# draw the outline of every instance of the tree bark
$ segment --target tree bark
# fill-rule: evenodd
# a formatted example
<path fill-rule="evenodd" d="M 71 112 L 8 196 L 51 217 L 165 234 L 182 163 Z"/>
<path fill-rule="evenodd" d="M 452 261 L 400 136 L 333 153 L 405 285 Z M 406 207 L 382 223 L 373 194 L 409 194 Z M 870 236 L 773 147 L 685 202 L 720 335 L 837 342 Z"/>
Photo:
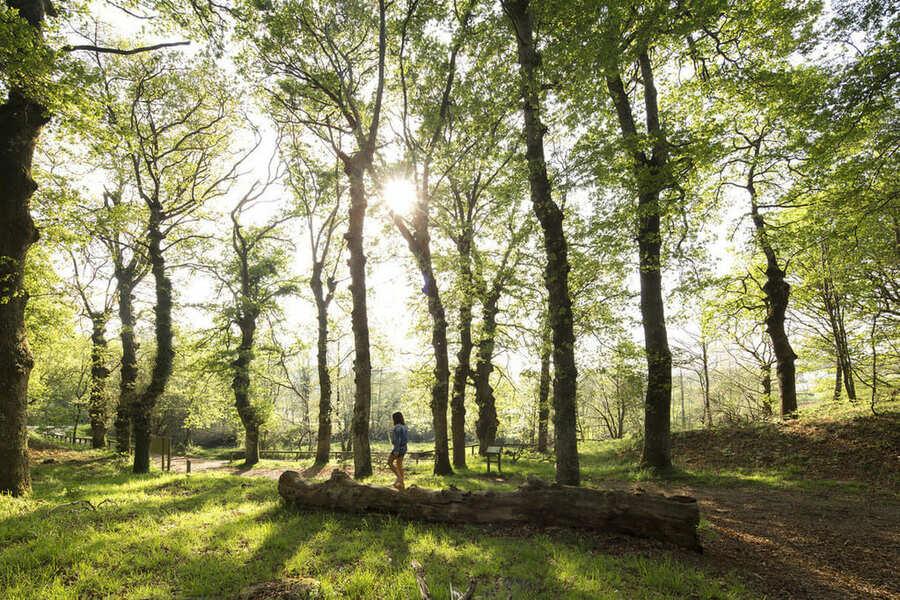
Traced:
<path fill-rule="evenodd" d="M 607 86 L 616 111 L 624 144 L 631 154 L 633 171 L 638 187 L 638 201 L 637 214 L 640 281 L 640 305 L 644 335 L 648 378 L 645 398 L 644 441 L 642 464 L 651 468 L 663 470 L 671 468 L 671 444 L 670 435 L 672 374 L 671 369 L 672 358 L 668 343 L 662 289 L 661 266 L 660 194 L 667 183 L 664 173 L 668 160 L 668 144 L 660 125 L 656 91 L 648 50 L 643 48 L 638 57 L 644 93 L 647 133 L 654 137 L 651 155 L 640 149 L 637 128 L 628 96 L 618 70 L 607 77 Z"/>
<path fill-rule="evenodd" d="M 550 411 L 549 400 L 550 387 L 551 383 L 550 374 L 550 360 L 551 348 L 549 340 L 543 340 L 540 361 L 541 365 L 538 394 L 538 428 L 537 451 L 543 453 L 548 452 L 549 430 L 549 415 Z"/>
<path fill-rule="evenodd" d="M 355 386 L 352 426 L 354 461 L 354 477 L 363 478 L 373 474 L 369 436 L 369 424 L 371 405 L 371 365 L 366 292 L 365 255 L 363 245 L 364 226 L 367 200 L 364 182 L 364 171 L 371 159 L 361 153 L 345 161 L 344 168 L 349 180 L 350 202 L 348 230 L 345 236 L 349 253 L 350 285 L 352 299 L 351 320 L 355 349 L 354 364 Z"/>
<path fill-rule="evenodd" d="M 569 265 L 567 243 L 563 227 L 563 213 L 553 200 L 544 155 L 544 127 L 540 115 L 541 108 L 539 70 L 541 60 L 534 39 L 533 18 L 529 0 L 503 0 L 503 6 L 512 23 L 516 37 L 523 103 L 524 129 L 532 205 L 542 228 L 546 255 L 545 281 L 549 298 L 549 323 L 552 331 L 554 374 L 553 394 L 556 461 L 556 482 L 567 485 L 579 485 L 580 477 L 576 424 L 576 395 L 577 371 L 574 355 L 575 340 L 573 318 L 568 283 Z"/>
<path fill-rule="evenodd" d="M 50 119 L 42 105 L 27 98 L 21 90 L 11 89 L 5 102 L 0 108 L 0 234 L 0 492 L 17 496 L 29 492 L 31 484 L 27 453 L 27 433 L 26 424 L 28 380 L 33 364 L 33 358 L 26 338 L 25 311 L 28 296 L 22 286 L 27 252 L 39 236 L 30 214 L 30 199 L 37 187 L 31 176 L 32 161 L 36 143 L 42 128 Z M 18 9 L 35 30 L 39 30 L 44 14 L 44 3 L 27 1 L 7 4 Z"/>
<path fill-rule="evenodd" d="M 256 327 L 256 319 L 252 308 L 243 308 L 244 313 L 239 320 L 238 325 L 241 331 L 241 341 L 237 351 L 237 357 L 231 364 L 233 372 L 232 387 L 235 397 L 235 405 L 245 431 L 245 457 L 244 464 L 248 466 L 259 462 L 259 430 L 260 420 L 250 398 L 250 367 L 253 356 L 253 344 Z"/>
<path fill-rule="evenodd" d="M 119 393 L 115 419 L 116 449 L 118 453 L 127 453 L 131 451 L 131 420 L 138 373 L 137 352 L 138 345 L 135 339 L 135 320 L 133 303 L 134 299 L 133 292 L 136 284 L 133 269 L 117 263 L 115 273 L 117 281 L 118 313 L 120 321 L 120 339 L 122 347 Z"/>
<path fill-rule="evenodd" d="M 314 262 L 310 285 L 312 289 L 317 309 L 317 368 L 319 387 L 319 408 L 315 464 L 320 465 L 328 464 L 330 456 L 330 447 L 332 431 L 332 408 L 331 404 L 332 386 L 328 363 L 328 307 L 334 292 L 337 283 L 332 279 L 328 281 L 328 291 L 326 295 L 322 279 L 324 266 L 323 262 L 318 260 Z"/>
<path fill-rule="evenodd" d="M 772 388 L 771 363 L 765 363 L 760 365 L 761 377 L 761 383 L 763 398 L 763 409 L 764 415 L 768 417 L 772 415 L 772 411 L 771 394 Z"/>
<path fill-rule="evenodd" d="M 286 471 L 281 475 L 278 485 L 279 493 L 286 502 L 298 508 L 393 514 L 402 518 L 458 524 L 532 525 L 573 528 L 579 530 L 614 532 L 655 539 L 695 550 L 701 550 L 697 530 L 699 523 L 699 509 L 695 498 L 683 496 L 666 496 L 641 492 L 613 491 L 549 484 L 533 479 L 513 492 L 479 491 L 469 492 L 453 489 L 435 491 L 412 487 L 400 493 L 390 488 L 361 485 L 351 480 L 344 472 L 336 470 L 328 481 L 308 484 L 296 471 Z"/>
<path fill-rule="evenodd" d="M 790 286 L 785 280 L 785 271 L 781 269 L 777 257 L 769 240 L 765 221 L 758 209 L 753 166 L 751 166 L 746 186 L 751 200 L 751 215 L 757 236 L 757 240 L 766 257 L 766 281 L 763 286 L 766 309 L 765 326 L 771 340 L 776 360 L 776 373 L 779 383 L 781 406 L 781 417 L 790 418 L 797 412 L 795 365 L 796 355 L 791 347 L 785 327 L 785 317 L 789 302 Z M 760 152 L 757 145 L 755 152 Z"/>
<path fill-rule="evenodd" d="M 162 248 L 163 235 L 161 229 L 163 210 L 159 202 L 150 205 L 150 217 L 148 221 L 148 256 L 154 280 L 156 301 L 154 308 L 156 351 L 150 382 L 146 388 L 136 399 L 132 416 L 134 443 L 134 454 L 133 473 L 148 473 L 150 464 L 150 443 L 152 411 L 164 391 L 172 372 L 174 356 L 172 324 L 172 290 L 171 281 L 166 272 L 166 266 Z"/>
<path fill-rule="evenodd" d="M 478 345 L 476 369 L 474 380 L 475 394 L 475 401 L 478 408 L 478 416 L 476 422 L 476 432 L 479 443 L 479 454 L 484 455 L 488 446 L 493 445 L 499 425 L 493 391 L 490 381 L 490 377 L 493 370 L 493 355 L 495 343 L 496 323 L 499 294 L 491 292 L 482 306 L 482 329 Z"/>
<path fill-rule="evenodd" d="M 432 345 L 435 356 L 434 381 L 432 388 L 431 404 L 435 442 L 433 471 L 435 475 L 448 475 L 453 473 L 449 457 L 448 439 L 449 435 L 447 417 L 449 382 L 450 373 L 448 356 L 447 325 L 444 308 L 440 298 L 430 261 L 430 252 L 426 252 L 429 259 L 421 261 L 428 266 L 422 269 L 425 280 L 425 292 L 428 297 L 429 312 L 432 318 Z"/>
<path fill-rule="evenodd" d="M 707 428 L 712 427 L 713 423 L 711 408 L 711 395 L 709 371 L 708 342 L 704 339 L 700 340 L 702 367 L 702 387 L 704 402 L 704 421 Z"/>
<path fill-rule="evenodd" d="M 845 387 L 848 397 L 851 402 L 856 400 L 855 386 L 852 375 L 852 363 L 845 328 L 841 297 L 836 290 L 830 277 L 826 277 L 823 283 L 821 293 L 824 308 L 827 315 L 832 332 L 835 353 L 836 369 L 836 380 L 837 384 L 834 394 L 834 401 L 839 401 L 841 393 L 841 383 Z M 823 269 L 827 269 L 827 264 L 823 259 Z"/>
<path fill-rule="evenodd" d="M 92 321 L 91 376 L 89 410 L 92 438 L 92 448 L 106 448 L 106 442 L 109 398 L 105 389 L 110 371 L 106 364 L 106 358 L 108 354 L 108 345 L 106 337 L 106 327 L 108 320 L 108 314 L 104 312 L 89 315 Z"/>
<path fill-rule="evenodd" d="M 456 355 L 457 363 L 454 370 L 451 399 L 451 432 L 453 447 L 453 467 L 466 468 L 465 435 L 465 424 L 466 410 L 465 406 L 466 388 L 471 370 L 471 354 L 473 346 L 472 335 L 472 304 L 471 295 L 464 290 L 460 303 L 459 312 L 459 348 Z M 458 241 L 457 246 L 460 262 L 461 278 L 467 290 L 471 284 L 471 232 L 466 231 Z"/>
<path fill-rule="evenodd" d="M 424 283 L 421 290 L 427 299 L 428 309 L 432 322 L 432 347 L 435 359 L 434 376 L 431 393 L 432 422 L 435 436 L 434 449 L 434 475 L 448 475 L 453 473 L 449 458 L 447 413 L 450 371 L 449 367 L 446 314 L 440 295 L 433 269 L 430 246 L 430 235 L 428 229 L 428 202 L 427 197 L 417 202 L 416 213 L 413 217 L 413 228 L 411 232 L 399 216 L 395 215 L 394 220 L 415 259 Z M 428 178 L 426 169 L 422 194 L 428 194 Z"/>

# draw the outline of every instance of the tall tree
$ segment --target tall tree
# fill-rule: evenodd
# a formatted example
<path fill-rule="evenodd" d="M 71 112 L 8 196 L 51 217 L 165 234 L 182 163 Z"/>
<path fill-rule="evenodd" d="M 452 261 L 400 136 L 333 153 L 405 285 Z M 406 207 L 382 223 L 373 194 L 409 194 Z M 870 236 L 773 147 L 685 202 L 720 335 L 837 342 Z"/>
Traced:
<path fill-rule="evenodd" d="M 269 90 L 272 102 L 281 119 L 302 125 L 329 145 L 342 164 L 349 186 L 348 230 L 344 236 L 348 247 L 352 299 L 351 324 L 354 336 L 354 362 L 355 384 L 353 426 L 354 477 L 361 478 L 372 474 L 369 428 L 372 382 L 365 265 L 364 228 L 367 205 L 366 176 L 373 171 L 384 94 L 387 45 L 387 1 L 380 0 L 375 11 L 367 1 L 355 0 L 328 7 L 308 0 L 291 0 L 266 7 L 247 6 L 247 19 L 240 31 L 253 47 L 253 54 L 278 89 Z"/>
<path fill-rule="evenodd" d="M 128 123 L 117 131 L 127 151 L 132 169 L 131 175 L 137 194 L 146 206 L 148 216 L 144 231 L 147 258 L 154 281 L 155 353 L 149 382 L 134 398 L 132 409 L 132 428 L 134 439 L 134 473 L 148 472 L 152 412 L 172 373 L 174 354 L 172 319 L 173 291 L 165 256 L 177 245 L 193 236 L 185 230 L 201 206 L 223 194 L 233 180 L 244 156 L 237 158 L 226 168 L 222 163 L 235 155 L 229 148 L 231 133 L 230 97 L 216 73 L 213 62 L 202 60 L 187 67 L 182 66 L 183 58 L 173 54 L 159 54 L 147 59 L 140 59 L 124 65 L 118 123 Z"/>
<path fill-rule="evenodd" d="M 275 217 L 263 225 L 255 227 L 243 225 L 240 219 L 263 197 L 271 182 L 263 184 L 256 181 L 250 187 L 229 214 L 232 223 L 230 245 L 232 253 L 229 261 L 216 276 L 231 293 L 232 304 L 224 311 L 229 323 L 237 328 L 237 346 L 230 355 L 231 383 L 237 411 L 244 428 L 245 440 L 244 464 L 249 466 L 259 462 L 260 427 L 264 424 L 264 417 L 253 401 L 251 382 L 252 364 L 256 351 L 259 320 L 278 311 L 276 299 L 294 293 L 297 287 L 295 282 L 284 274 L 288 271 L 289 256 L 280 240 L 278 228 L 292 216 Z"/>
<path fill-rule="evenodd" d="M 532 224 L 527 218 L 522 224 L 517 223 L 518 212 L 513 208 L 508 226 L 508 235 L 503 253 L 499 260 L 492 278 L 488 281 L 484 276 L 485 256 L 477 257 L 478 266 L 475 276 L 475 284 L 481 304 L 481 324 L 478 335 L 475 372 L 472 376 L 475 392 L 475 402 L 478 408 L 476 427 L 480 453 L 484 455 L 488 447 L 494 444 L 499 425 L 494 390 L 491 384 L 491 376 L 494 370 L 494 359 L 501 299 L 513 282 L 518 267 L 524 255 L 523 242 L 531 232 Z"/>
<path fill-rule="evenodd" d="M 26 418 L 28 380 L 33 364 L 33 358 L 26 339 L 25 308 L 28 296 L 22 287 L 26 258 L 29 249 L 39 236 L 30 213 L 30 199 L 36 188 L 31 169 L 36 144 L 43 126 L 49 122 L 49 113 L 35 91 L 26 88 L 22 76 L 7 78 L 4 71 L 3 83 L 7 85 L 7 98 L 0 107 L 0 180 L 3 190 L 0 194 L 0 493 L 25 494 L 31 489 L 28 463 Z M 7 0 L 5 8 L 19 11 L 12 16 L 15 34 L 22 37 L 22 48 L 42 48 L 42 28 L 49 4 L 40 0 Z"/>
<path fill-rule="evenodd" d="M 119 336 L 122 349 L 120 364 L 119 390 L 114 425 L 116 436 L 116 451 L 124 454 L 132 450 L 131 414 L 138 377 L 138 344 L 135 331 L 137 321 L 134 304 L 136 288 L 148 272 L 148 263 L 140 243 L 128 229 L 141 221 L 143 216 L 135 214 L 137 206 L 123 201 L 123 184 L 113 189 L 104 191 L 103 209 L 108 219 L 108 225 L 100 228 L 100 236 L 112 258 L 116 288 L 117 312 L 120 327 Z"/>
<path fill-rule="evenodd" d="M 568 283 L 569 266 L 567 241 L 563 225 L 563 212 L 552 198 L 552 190 L 547 171 L 544 149 L 545 128 L 541 118 L 543 85 L 540 71 L 541 59 L 535 37 L 534 18 L 530 0 L 501 0 L 504 10 L 511 23 L 517 47 L 524 120 L 524 133 L 533 208 L 543 231 L 546 256 L 545 283 L 548 293 L 549 324 L 552 332 L 554 372 L 553 392 L 556 463 L 556 479 L 559 484 L 579 485 L 580 477 L 576 425 L 576 397 L 577 369 L 575 361 L 575 339 L 571 300 Z"/>
<path fill-rule="evenodd" d="M 336 276 L 343 246 L 336 237 L 336 231 L 342 224 L 341 214 L 344 207 L 345 188 L 341 183 L 339 175 L 339 163 L 335 160 L 335 168 L 330 171 L 308 156 L 308 152 L 292 132 L 285 151 L 288 155 L 288 181 L 298 205 L 298 214 L 305 222 L 312 265 L 309 282 L 315 303 L 317 328 L 316 351 L 319 392 L 318 420 L 315 465 L 328 464 L 331 449 L 332 425 L 332 383 L 328 353 L 329 331 L 329 307 L 334 299 L 338 283 Z"/>
<path fill-rule="evenodd" d="M 73 271 L 75 292 L 81 301 L 84 314 L 91 323 L 91 343 L 90 394 L 88 404 L 92 443 L 93 448 L 105 448 L 109 417 L 108 413 L 109 397 L 107 390 L 108 379 L 111 372 L 109 365 L 109 351 L 106 333 L 115 295 L 112 285 L 113 277 L 104 273 L 108 257 L 92 252 L 91 243 L 81 245 L 78 251 L 70 249 Z"/>
<path fill-rule="evenodd" d="M 432 421 L 435 434 L 434 473 L 441 476 L 453 473 L 449 455 L 447 413 L 450 371 L 449 367 L 446 314 L 432 260 L 430 220 L 432 198 L 445 178 L 440 173 L 434 179 L 432 171 L 434 155 L 448 138 L 444 134 L 454 96 L 458 56 L 467 39 L 474 1 L 458 10 L 426 18 L 421 14 L 430 8 L 414 1 L 407 4 L 407 11 L 401 26 L 401 43 L 399 55 L 399 68 L 403 107 L 403 140 L 417 189 L 416 200 L 409 216 L 392 210 L 392 220 L 405 241 L 423 278 L 422 291 L 426 298 L 432 325 L 432 346 L 435 358 L 434 377 L 431 394 Z M 453 24 L 451 41 L 446 49 L 442 48 L 437 38 L 426 33 L 428 26 L 440 20 L 451 20 Z M 432 55 L 437 47 L 446 52 L 446 60 L 434 61 Z M 417 64 L 409 65 L 408 52 L 421 55 Z M 423 124 L 417 127 L 412 123 L 413 119 Z"/>
<path fill-rule="evenodd" d="M 468 384 L 473 375 L 472 361 L 473 339 L 473 308 L 482 287 L 479 274 L 480 251 L 477 238 L 490 234 L 506 218 L 508 200 L 516 194 L 509 189 L 511 180 L 516 180 L 520 171 L 511 167 L 517 155 L 513 133 L 505 124 L 507 110 L 491 111 L 496 117 L 490 120 L 472 119 L 470 114 L 479 109 L 470 101 L 451 114 L 447 128 L 447 135 L 460 149 L 443 153 L 451 166 L 446 172 L 449 188 L 438 205 L 436 223 L 444 235 L 451 240 L 456 251 L 453 263 L 456 280 L 453 290 L 457 311 L 458 345 L 451 390 L 451 434 L 453 445 L 453 466 L 459 468 L 465 468 L 466 414 L 466 395 Z M 476 93 L 471 95 L 480 102 L 482 94 Z"/>

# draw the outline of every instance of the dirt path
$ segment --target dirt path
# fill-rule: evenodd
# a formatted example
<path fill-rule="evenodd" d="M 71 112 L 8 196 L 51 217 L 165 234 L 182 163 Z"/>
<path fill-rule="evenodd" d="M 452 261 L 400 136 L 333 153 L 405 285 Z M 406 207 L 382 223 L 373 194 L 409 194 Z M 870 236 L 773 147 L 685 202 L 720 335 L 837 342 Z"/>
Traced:
<path fill-rule="evenodd" d="M 896 566 L 900 563 L 900 503 L 889 497 L 867 496 L 828 491 L 783 490 L 754 487 L 733 488 L 647 485 L 634 486 L 612 483 L 614 487 L 639 487 L 649 492 L 679 493 L 698 497 L 701 509 L 701 519 L 709 524 L 702 532 L 704 551 L 702 556 L 682 556 L 700 567 L 723 573 L 733 571 L 753 590 L 769 598 L 799 598 L 822 599 L 867 598 L 900 599 L 900 582 Z"/>

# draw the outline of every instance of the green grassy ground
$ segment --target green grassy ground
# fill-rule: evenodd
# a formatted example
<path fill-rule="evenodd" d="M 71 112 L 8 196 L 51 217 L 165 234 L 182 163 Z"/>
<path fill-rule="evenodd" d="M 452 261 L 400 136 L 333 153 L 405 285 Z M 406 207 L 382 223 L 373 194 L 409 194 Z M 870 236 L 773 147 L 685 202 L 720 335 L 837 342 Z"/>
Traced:
<path fill-rule="evenodd" d="M 0 498 L 0 598 L 156 598 L 189 597 L 228 598 L 255 582 L 294 576 L 319 579 L 326 598 L 417 598 L 410 560 L 420 560 L 436 598 L 448 598 L 450 583 L 464 587 L 469 577 L 479 577 L 478 598 L 741 598 L 751 596 L 734 579 L 712 576 L 683 563 L 665 551 L 617 556 L 603 552 L 592 537 L 575 532 L 531 532 L 409 523 L 390 517 L 295 512 L 284 507 L 278 498 L 273 480 L 218 474 L 167 474 L 131 475 L 123 463 L 103 452 L 59 452 L 59 463 L 34 465 L 34 495 L 25 499 Z M 442 483 L 462 484 L 481 477 L 460 475 Z M 422 475 L 419 484 L 431 479 Z"/>
<path fill-rule="evenodd" d="M 448 598 L 450 584 L 463 588 L 470 577 L 478 577 L 477 598 L 749 598 L 755 595 L 740 583 L 750 578 L 683 551 L 573 531 L 508 528 L 455 527 L 408 522 L 385 516 L 358 516 L 290 510 L 281 504 L 274 479 L 217 473 L 131 475 L 127 464 L 107 452 L 48 448 L 35 451 L 33 495 L 25 499 L 0 497 L 0 598 L 231 598 L 252 583 L 294 577 L 319 579 L 326 598 L 418 598 L 410 561 L 421 561 L 435 598 Z M 897 495 L 896 470 L 873 467 L 886 462 L 884 451 L 898 444 L 900 413 L 874 419 L 857 414 L 778 425 L 688 433 L 675 436 L 674 447 L 680 466 L 663 482 L 637 466 L 638 444 L 629 440 L 581 445 L 583 481 L 588 485 L 646 481 L 667 486 L 683 484 L 709 490 L 747 486 L 750 500 L 769 490 L 805 492 L 808 487 L 837 488 L 855 498 L 871 498 L 873 493 Z M 480 459 L 468 457 L 470 468 L 448 477 L 434 477 L 429 462 L 410 463 L 408 484 L 429 487 L 455 486 L 464 489 L 511 489 L 521 484 L 529 473 L 552 480 L 553 461 L 533 454 L 504 462 L 503 475 L 487 475 Z M 262 461 L 256 473 L 273 475 L 283 468 L 305 470 L 309 462 Z M 378 464 L 370 483 L 389 484 L 393 476 Z M 713 543 L 717 536 L 703 519 L 700 534 Z"/>

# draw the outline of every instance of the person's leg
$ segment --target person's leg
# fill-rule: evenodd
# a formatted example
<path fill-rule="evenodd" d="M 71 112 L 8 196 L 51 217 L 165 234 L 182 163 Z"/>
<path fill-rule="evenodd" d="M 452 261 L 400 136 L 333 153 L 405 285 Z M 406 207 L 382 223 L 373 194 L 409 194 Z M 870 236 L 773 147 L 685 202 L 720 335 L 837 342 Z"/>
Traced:
<path fill-rule="evenodd" d="M 403 490 L 405 487 L 404 475 L 403 466 L 403 461 L 404 455 L 397 456 L 396 466 L 396 470 L 398 478 L 398 489 Z"/>
<path fill-rule="evenodd" d="M 388 465 L 390 469 L 395 475 L 396 479 L 394 485 L 400 480 L 401 476 L 399 472 L 395 463 L 397 457 L 392 451 L 388 458 Z"/>

